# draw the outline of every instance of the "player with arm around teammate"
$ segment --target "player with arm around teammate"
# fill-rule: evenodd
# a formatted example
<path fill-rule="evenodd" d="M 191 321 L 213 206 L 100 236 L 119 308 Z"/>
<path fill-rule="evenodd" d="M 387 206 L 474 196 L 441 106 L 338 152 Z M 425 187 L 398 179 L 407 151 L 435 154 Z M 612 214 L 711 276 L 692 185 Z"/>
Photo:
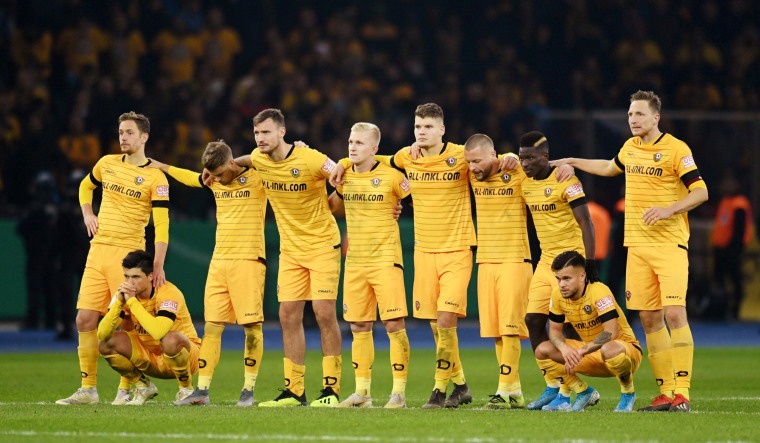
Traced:
<path fill-rule="evenodd" d="M 237 406 L 254 406 L 254 390 L 263 354 L 263 300 L 266 269 L 264 227 L 267 200 L 258 172 L 253 169 L 239 166 L 233 161 L 231 148 L 221 140 L 208 144 L 200 161 L 214 180 L 207 186 L 202 182 L 200 173 L 153 161 L 152 166 L 160 169 L 180 182 L 190 187 L 204 187 L 212 192 L 217 206 L 216 216 L 217 220 L 216 242 L 208 273 L 204 294 L 204 313 L 206 321 L 199 359 L 199 376 L 197 386 L 193 394 L 181 401 L 180 405 L 205 405 L 210 403 L 209 390 L 215 369 L 219 361 L 222 335 L 226 324 L 241 324 L 245 333 L 243 359 L 244 381 Z"/>
<path fill-rule="evenodd" d="M 560 393 L 550 404 L 543 406 L 542 410 L 557 411 L 567 410 L 580 411 L 599 402 L 599 393 L 579 378 L 577 374 L 599 377 L 617 377 L 621 387 L 621 396 L 615 412 L 632 412 L 635 400 L 633 375 L 639 367 L 642 357 L 642 351 L 623 313 L 610 289 L 601 282 L 588 283 L 586 274 L 585 259 L 578 251 L 567 251 L 558 255 L 551 265 L 559 286 L 553 290 L 550 306 L 550 320 L 549 341 L 542 342 L 536 349 L 536 357 L 542 369 L 560 379 L 578 395 L 571 405 L 569 397 Z M 563 325 L 566 321 L 571 324 L 581 337 L 582 341 L 566 339 L 563 334 Z"/>
<path fill-rule="evenodd" d="M 97 332 L 100 353 L 114 370 L 134 384 L 146 375 L 163 379 L 177 379 L 179 390 L 175 399 L 175 404 L 192 393 L 192 375 L 197 372 L 200 342 L 188 311 L 184 297 L 180 290 L 168 281 L 160 287 L 153 286 L 153 257 L 145 251 L 132 251 L 122 261 L 124 280 L 114 295 L 109 310 L 100 323 Z M 158 391 L 153 383 L 149 382 L 147 386 L 137 386 L 134 396 L 126 405 L 141 405 L 157 395 Z M 116 329 L 127 318 L 134 324 L 134 330 L 127 332 Z"/>

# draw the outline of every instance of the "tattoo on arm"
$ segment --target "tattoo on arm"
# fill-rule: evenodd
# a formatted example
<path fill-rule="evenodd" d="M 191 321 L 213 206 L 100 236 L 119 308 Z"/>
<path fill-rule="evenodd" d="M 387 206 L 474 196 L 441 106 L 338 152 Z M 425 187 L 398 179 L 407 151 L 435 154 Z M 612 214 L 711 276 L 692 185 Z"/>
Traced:
<path fill-rule="evenodd" d="M 612 337 L 612 333 L 608 331 L 602 331 L 596 338 L 593 342 L 584 346 L 587 350 L 587 353 L 591 353 L 596 351 L 600 349 L 604 344 L 610 341 Z"/>

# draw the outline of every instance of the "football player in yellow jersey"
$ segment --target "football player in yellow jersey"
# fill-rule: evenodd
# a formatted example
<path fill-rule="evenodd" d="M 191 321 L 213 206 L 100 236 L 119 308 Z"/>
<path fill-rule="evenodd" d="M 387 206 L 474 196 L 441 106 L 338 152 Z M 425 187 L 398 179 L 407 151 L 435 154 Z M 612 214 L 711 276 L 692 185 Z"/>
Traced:
<path fill-rule="evenodd" d="M 153 286 L 153 257 L 145 251 L 132 251 L 122 261 L 124 280 L 113 296 L 108 312 L 98 326 L 99 352 L 120 375 L 134 383 L 147 375 L 163 379 L 177 378 L 179 389 L 175 399 L 176 405 L 192 393 L 192 376 L 197 371 L 200 341 L 198 337 L 181 291 L 168 281 L 160 287 Z M 147 386 L 137 387 L 131 400 L 124 404 L 130 405 L 141 405 L 159 394 L 156 386 L 150 381 Z M 135 328 L 127 332 L 117 330 L 122 321 L 128 319 Z"/>
<path fill-rule="evenodd" d="M 472 248 L 477 244 L 472 220 L 468 168 L 464 158 L 464 146 L 442 141 L 445 131 L 443 110 L 435 103 L 418 105 L 415 111 L 414 134 L 421 156 L 415 159 L 411 147 L 402 148 L 392 158 L 377 156 L 378 160 L 405 171 L 409 179 L 414 197 L 415 251 L 413 300 L 414 317 L 430 320 L 436 344 L 436 360 L 435 383 L 431 396 L 423 408 L 454 408 L 472 402 L 472 395 L 467 385 L 459 356 L 457 325 L 458 318 L 466 316 L 467 290 L 473 265 Z M 346 166 L 343 159 L 330 176 L 331 184 L 339 184 Z M 447 387 L 451 381 L 455 385 L 450 397 L 446 398 Z"/>
<path fill-rule="evenodd" d="M 626 303 L 628 309 L 638 310 L 645 331 L 649 358 L 660 392 L 643 411 L 690 412 L 690 399 L 689 392 L 692 374 L 694 345 L 685 307 L 688 278 L 688 212 L 708 200 L 707 188 L 698 170 L 690 149 L 684 142 L 659 130 L 661 99 L 651 91 L 638 91 L 631 95 L 628 113 L 628 121 L 633 137 L 627 141 L 613 160 L 593 160 L 573 158 L 558 160 L 553 164 L 568 164 L 595 175 L 606 176 L 626 175 L 625 208 L 626 213 L 624 246 L 628 247 L 628 259 L 626 273 Z"/>
<path fill-rule="evenodd" d="M 374 346 L 372 328 L 379 308 L 381 320 L 386 328 L 390 343 L 390 360 L 393 378 L 393 389 L 385 408 L 402 408 L 406 406 L 405 390 L 407 382 L 410 349 L 404 319 L 408 315 L 406 303 L 400 236 L 394 210 L 399 201 L 410 195 L 410 184 L 403 174 L 375 159 L 381 135 L 379 128 L 371 123 L 360 122 L 352 126 L 348 142 L 349 158 L 353 165 L 346 172 L 343 185 L 337 187 L 334 195 L 341 198 L 346 214 L 349 243 L 345 266 L 343 309 L 345 320 L 349 322 L 353 336 L 352 355 L 356 381 L 356 391 L 337 406 L 366 408 L 372 406 L 371 387 L 371 371 L 374 359 Z"/>
<path fill-rule="evenodd" d="M 633 412 L 635 397 L 633 375 L 638 368 L 642 358 L 642 351 L 623 313 L 610 289 L 601 282 L 589 283 L 586 278 L 585 259 L 578 251 L 565 251 L 555 258 L 551 266 L 559 285 L 553 290 L 550 306 L 550 322 L 549 341 L 542 342 L 536 349 L 536 356 L 542 369 L 563 380 L 565 384 L 578 394 L 571 406 L 569 395 L 558 394 L 543 410 L 554 411 L 580 411 L 599 402 L 599 393 L 580 379 L 576 374 L 582 374 L 597 377 L 616 377 L 621 385 L 621 396 L 615 412 Z M 565 322 L 571 324 L 583 340 L 566 340 L 562 333 Z"/>
<path fill-rule="evenodd" d="M 244 383 L 237 406 L 254 406 L 254 389 L 263 354 L 263 292 L 266 269 L 265 257 L 264 226 L 266 207 L 266 197 L 259 175 L 255 170 L 238 166 L 233 160 L 231 148 L 222 140 L 208 144 L 201 159 L 203 165 L 210 173 L 214 181 L 207 189 L 213 193 L 217 207 L 217 222 L 216 243 L 208 274 L 204 295 L 204 312 L 206 321 L 200 353 L 198 382 L 194 393 L 181 401 L 179 405 L 206 405 L 210 403 L 209 390 L 214 371 L 219 361 L 222 333 L 227 323 L 239 323 L 245 331 L 244 354 Z M 187 186 L 204 187 L 200 173 L 167 165 L 153 160 L 151 166 L 161 170 Z"/>
<path fill-rule="evenodd" d="M 549 313 L 548 309 L 552 290 L 556 285 L 556 280 L 551 271 L 551 261 L 561 252 L 567 250 L 575 250 L 585 255 L 593 256 L 595 249 L 595 242 L 593 224 L 590 217 L 582 185 L 575 176 L 570 182 L 559 183 L 557 175 L 549 164 L 549 145 L 544 133 L 532 131 L 521 136 L 519 155 L 522 168 L 528 178 L 522 183 L 522 192 L 531 213 L 541 248 L 541 258 L 531 279 L 528 304 L 525 318 L 533 351 L 542 342 L 548 339 L 546 328 Z M 547 404 L 562 390 L 569 394 L 566 386 L 560 386 L 560 381 L 545 372 L 544 377 L 547 384 L 545 391 L 535 400 L 527 405 L 528 410 L 540 409 Z M 591 283 L 599 280 L 594 260 L 587 260 L 586 265 L 586 275 Z M 569 325 L 565 330 L 569 338 L 577 336 Z"/>
<path fill-rule="evenodd" d="M 477 220 L 478 248 L 476 260 L 478 264 L 478 302 L 481 336 L 494 338 L 499 369 L 499 387 L 484 407 L 490 409 L 526 408 L 519 377 L 520 339 L 529 336 L 524 320 L 531 277 L 533 272 L 528 241 L 526 208 L 520 187 L 526 175 L 519 169 L 505 173 L 501 171 L 498 158 L 491 138 L 482 134 L 475 134 L 466 141 L 464 155 L 471 174 L 470 182 L 475 197 Z"/>
<path fill-rule="evenodd" d="M 107 311 L 110 298 L 123 280 L 120 257 L 135 249 L 145 249 L 145 229 L 152 212 L 155 229 L 155 254 L 153 264 L 152 282 L 155 287 L 161 287 L 165 282 L 164 263 L 168 246 L 169 228 L 168 208 L 169 204 L 169 186 L 165 175 L 160 171 L 146 168 L 149 162 L 145 155 L 145 145 L 149 137 L 150 123 L 148 117 L 132 112 L 120 115 L 118 133 L 122 154 L 105 156 L 100 159 L 91 172 L 80 184 L 79 197 L 85 225 L 92 240 L 79 292 L 76 323 L 79 336 L 78 352 L 82 382 L 81 388 L 69 397 L 55 402 L 63 405 L 100 403 L 96 387 L 97 376 L 98 343 L 96 330 L 100 316 Z M 129 401 L 131 384 L 122 377 L 114 404 L 123 404 Z M 103 187 L 101 206 L 97 217 L 92 210 L 93 190 L 98 187 Z M 140 380 L 137 385 L 145 388 L 145 380 Z"/>
<path fill-rule="evenodd" d="M 283 333 L 285 388 L 275 400 L 260 403 L 259 407 L 307 406 L 304 382 L 306 345 L 303 324 L 303 313 L 306 301 L 310 301 L 320 330 L 323 358 L 323 388 L 320 396 L 309 404 L 314 407 L 333 407 L 339 403 L 341 372 L 341 338 L 335 307 L 339 282 L 341 258 L 339 229 L 331 211 L 337 204 L 338 197 L 329 202 L 326 191 L 326 180 L 335 163 L 325 155 L 315 150 L 286 143 L 284 139 L 286 131 L 284 117 L 280 109 L 266 109 L 253 117 L 254 135 L 258 147 L 249 155 L 235 159 L 238 165 L 255 168 L 260 174 L 268 200 L 274 211 L 280 237 L 280 250 L 278 280 L 279 317 Z"/>

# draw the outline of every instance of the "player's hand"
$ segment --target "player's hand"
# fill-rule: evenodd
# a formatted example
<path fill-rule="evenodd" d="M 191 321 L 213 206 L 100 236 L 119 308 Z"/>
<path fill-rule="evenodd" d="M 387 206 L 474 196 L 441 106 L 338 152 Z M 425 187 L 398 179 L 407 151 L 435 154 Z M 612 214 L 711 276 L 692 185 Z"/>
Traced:
<path fill-rule="evenodd" d="M 394 220 L 398 220 L 402 212 L 402 210 L 403 208 L 401 203 L 398 203 L 393 209 L 393 216 Z"/>
<path fill-rule="evenodd" d="M 93 214 L 84 214 L 84 223 L 87 229 L 88 235 L 89 237 L 93 237 L 97 233 L 99 225 L 97 216 Z"/>
<path fill-rule="evenodd" d="M 499 158 L 499 170 L 505 172 L 512 171 L 517 169 L 519 163 L 518 159 L 511 155 L 505 155 Z"/>
<path fill-rule="evenodd" d="M 308 147 L 308 144 L 300 140 L 297 140 L 293 142 L 293 145 L 297 147 Z"/>
<path fill-rule="evenodd" d="M 214 178 L 209 171 L 205 168 L 204 168 L 201 174 L 201 177 L 202 181 L 206 187 L 210 187 L 214 182 Z"/>
<path fill-rule="evenodd" d="M 162 263 L 154 263 L 152 283 L 155 288 L 158 288 L 164 285 L 166 282 L 165 274 Z"/>
<path fill-rule="evenodd" d="M 566 181 L 570 179 L 575 175 L 573 167 L 566 163 L 558 166 L 555 172 L 555 177 L 559 183 Z"/>
<path fill-rule="evenodd" d="M 125 281 L 119 287 L 117 291 L 120 295 L 120 299 L 125 303 L 131 298 L 136 296 L 136 290 L 133 284 Z"/>
<path fill-rule="evenodd" d="M 421 157 L 421 150 L 419 146 L 416 141 L 410 146 L 410 156 L 412 160 L 416 160 Z"/>
<path fill-rule="evenodd" d="M 127 302 L 126 301 L 124 294 L 121 289 L 121 286 L 117 291 L 115 297 L 116 295 L 116 299 L 123 304 Z"/>
<path fill-rule="evenodd" d="M 570 347 L 571 346 L 566 346 L 560 350 L 562 354 L 565 361 L 565 370 L 567 374 L 572 375 L 574 374 L 574 368 L 581 362 L 582 356 L 577 350 Z"/>
<path fill-rule="evenodd" d="M 666 219 L 672 216 L 673 214 L 670 210 L 666 208 L 656 207 L 651 207 L 645 211 L 642 217 L 646 225 L 650 226 L 654 225 L 661 220 Z"/>
<path fill-rule="evenodd" d="M 596 260 L 588 259 L 586 262 L 585 270 L 586 276 L 586 283 L 594 283 L 600 281 L 600 280 L 596 263 Z"/>
<path fill-rule="evenodd" d="M 563 158 L 563 159 L 559 159 L 549 160 L 549 165 L 553 167 L 559 167 L 565 165 L 570 165 L 571 158 Z"/>
<path fill-rule="evenodd" d="M 146 167 L 156 169 L 163 170 L 161 171 L 167 172 L 168 170 L 168 165 L 167 165 L 152 158 L 149 158 L 149 162 L 146 166 Z"/>
<path fill-rule="evenodd" d="M 342 179 L 345 171 L 345 169 L 341 163 L 337 162 L 330 173 L 329 179 L 328 180 L 331 186 L 335 187 L 343 185 Z"/>

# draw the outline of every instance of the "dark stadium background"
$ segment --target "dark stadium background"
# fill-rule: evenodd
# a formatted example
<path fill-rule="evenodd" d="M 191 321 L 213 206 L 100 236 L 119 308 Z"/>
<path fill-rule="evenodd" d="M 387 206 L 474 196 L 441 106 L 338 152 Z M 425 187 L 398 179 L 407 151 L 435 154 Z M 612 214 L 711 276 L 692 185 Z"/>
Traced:
<path fill-rule="evenodd" d="M 117 115 L 132 110 L 149 115 L 152 129 L 146 155 L 194 170 L 207 142 L 223 137 L 238 155 L 252 150 L 251 117 L 264 108 L 278 107 L 286 113 L 287 141 L 302 140 L 337 160 L 344 154 L 349 127 L 356 121 L 374 121 L 383 131 L 381 153 L 390 154 L 413 141 L 413 112 L 417 104 L 434 101 L 445 108 L 446 140 L 462 143 L 476 131 L 491 135 L 501 152 L 514 151 L 520 134 L 536 129 L 547 133 L 553 157 L 574 156 L 612 158 L 629 134 L 625 116 L 629 95 L 638 89 L 652 89 L 663 98 L 662 128 L 689 143 L 710 190 L 711 201 L 692 212 L 690 311 L 693 319 L 726 320 L 721 293 L 711 279 L 710 225 L 719 200 L 718 185 L 725 174 L 738 178 L 757 215 L 760 187 L 760 3 L 749 0 L 664 1 L 583 0 L 493 1 L 362 1 L 123 0 L 113 1 L 58 0 L 5 0 L 0 3 L 0 135 L 0 319 L 11 327 L 59 329 L 71 322 L 79 272 L 87 247 L 76 197 L 77 183 L 101 155 L 116 151 Z M 212 196 L 171 183 L 171 236 L 166 275 L 187 294 L 193 314 L 200 320 L 205 269 L 213 245 L 214 211 Z M 760 321 L 760 256 L 756 239 L 745 256 L 746 302 L 740 318 Z M 624 179 L 598 179 L 580 174 L 588 195 L 612 213 Z M 27 287 L 43 295 L 48 309 L 27 316 Z M 225 45 L 214 44 L 212 34 L 241 43 L 229 60 L 214 60 L 214 54 L 226 53 Z M 189 58 L 189 69 L 167 70 L 170 57 Z M 270 258 L 277 255 L 276 230 L 272 224 L 267 230 Z M 407 208 L 400 221 L 407 242 L 411 234 L 411 210 Z M 25 229 L 31 233 L 29 261 L 20 236 Z M 277 304 L 268 292 L 268 318 L 274 318 Z M 615 278 L 610 258 L 603 268 L 606 279 Z M 24 274 L 27 264 L 37 277 L 29 285 Z M 621 253 L 619 241 L 613 239 L 611 255 Z M 269 283 L 273 282 L 276 266 L 270 266 Z"/>

